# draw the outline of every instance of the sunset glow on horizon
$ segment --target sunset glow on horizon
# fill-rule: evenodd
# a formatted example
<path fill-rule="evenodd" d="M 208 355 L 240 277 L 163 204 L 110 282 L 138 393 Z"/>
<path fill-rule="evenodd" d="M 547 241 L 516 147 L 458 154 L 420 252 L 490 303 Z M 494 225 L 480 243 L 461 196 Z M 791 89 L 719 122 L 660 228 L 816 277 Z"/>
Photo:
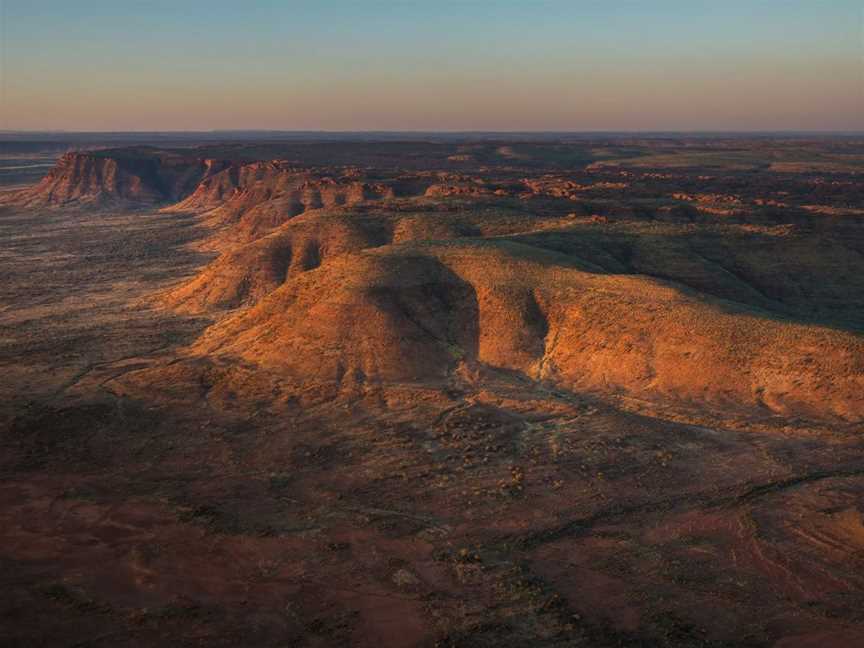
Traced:
<path fill-rule="evenodd" d="M 3 4 L 3 50 L 0 130 L 141 130 L 275 129 L 296 130 L 864 130 L 864 51 L 860 1 L 817 2 L 637 3 L 563 2 L 323 3 L 129 2 L 35 2 L 0 0 Z"/>

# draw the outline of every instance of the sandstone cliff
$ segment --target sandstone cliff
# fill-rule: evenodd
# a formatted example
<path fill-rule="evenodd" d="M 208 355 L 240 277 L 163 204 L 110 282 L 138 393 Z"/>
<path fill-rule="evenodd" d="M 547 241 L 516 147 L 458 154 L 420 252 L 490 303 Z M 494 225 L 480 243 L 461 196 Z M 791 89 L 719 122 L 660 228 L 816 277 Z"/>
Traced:
<path fill-rule="evenodd" d="M 64 154 L 44 178 L 37 184 L 6 197 L 6 201 L 29 207 L 54 206 L 76 204 L 98 205 L 119 204 L 155 204 L 175 201 L 191 193 L 202 179 L 225 168 L 229 163 L 221 161 L 137 151 L 73 152 Z"/>

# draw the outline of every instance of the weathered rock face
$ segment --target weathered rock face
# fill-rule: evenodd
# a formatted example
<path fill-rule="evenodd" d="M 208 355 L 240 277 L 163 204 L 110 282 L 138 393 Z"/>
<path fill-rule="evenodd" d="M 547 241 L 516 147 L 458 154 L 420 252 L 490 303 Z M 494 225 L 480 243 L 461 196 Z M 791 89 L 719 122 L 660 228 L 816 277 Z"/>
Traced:
<path fill-rule="evenodd" d="M 10 199 L 18 204 L 30 207 L 60 205 L 77 203 L 88 204 L 132 203 L 151 204 L 175 201 L 191 193 L 204 178 L 225 168 L 230 163 L 214 160 L 207 160 L 167 155 L 128 154 L 122 150 L 108 153 L 95 152 L 89 153 L 70 152 L 62 156 L 52 170 L 35 186 L 15 193 Z"/>
<path fill-rule="evenodd" d="M 432 181 L 432 177 L 419 175 L 404 176 L 396 174 L 374 179 L 366 177 L 360 170 L 351 168 L 324 170 L 304 168 L 282 161 L 269 161 L 232 165 L 203 179 L 187 197 L 164 210 L 171 212 L 192 212 L 203 213 L 210 224 L 217 227 L 230 226 L 223 234 L 212 241 L 214 247 L 221 249 L 239 243 L 251 242 L 267 234 L 296 216 L 317 210 L 337 210 L 372 201 L 386 201 L 401 197 L 422 195 Z"/>
<path fill-rule="evenodd" d="M 169 208 L 170 211 L 188 211 L 205 212 L 211 221 L 219 225 L 236 224 L 231 236 L 248 241 L 264 234 L 287 220 L 308 210 L 356 205 L 365 201 L 392 198 L 397 195 L 397 188 L 386 182 L 372 182 L 364 180 L 350 170 L 333 173 L 325 173 L 297 167 L 280 161 L 269 161 L 233 166 L 204 179 L 187 198 Z"/>
<path fill-rule="evenodd" d="M 169 207 L 166 211 L 208 211 L 221 206 L 227 201 L 237 196 L 244 189 L 262 181 L 273 180 L 274 176 L 279 175 L 279 165 L 273 161 L 247 164 L 232 164 L 214 173 L 208 174 L 195 188 L 191 193 L 178 203 Z"/>

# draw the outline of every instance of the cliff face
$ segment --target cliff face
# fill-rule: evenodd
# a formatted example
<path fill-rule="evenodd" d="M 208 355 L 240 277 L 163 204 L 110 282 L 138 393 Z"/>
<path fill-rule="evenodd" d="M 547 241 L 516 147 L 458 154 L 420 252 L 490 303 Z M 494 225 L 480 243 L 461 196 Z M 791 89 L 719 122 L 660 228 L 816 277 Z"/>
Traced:
<path fill-rule="evenodd" d="M 277 161 L 255 162 L 238 166 L 232 166 L 201 181 L 193 193 L 169 209 L 176 210 L 206 211 L 219 208 L 222 222 L 236 222 L 242 214 L 269 201 L 279 201 L 289 204 L 289 215 L 294 215 L 308 209 L 356 204 L 360 202 L 391 197 L 395 196 L 393 188 L 384 183 L 366 182 L 350 172 L 334 174 L 299 168 Z"/>
<path fill-rule="evenodd" d="M 310 210 L 329 209 L 404 196 L 422 195 L 432 181 L 432 177 L 396 176 L 372 179 L 356 168 L 314 169 L 279 160 L 271 161 L 243 162 L 193 157 L 176 151 L 141 148 L 66 153 L 37 185 L 3 196 L 0 201 L 22 207 L 160 205 L 167 212 L 194 212 L 206 214 L 209 222 L 215 226 L 232 225 L 229 239 L 247 242 L 262 236 L 295 216 Z"/>
<path fill-rule="evenodd" d="M 225 168 L 229 163 L 218 161 L 173 156 L 116 154 L 71 152 L 63 155 L 49 173 L 36 185 L 16 193 L 10 198 L 17 204 L 29 207 L 49 206 L 73 203 L 97 204 L 124 203 L 139 203 L 148 204 L 178 200 L 192 192 L 202 179 Z"/>
<path fill-rule="evenodd" d="M 296 216 L 315 210 L 348 207 L 371 201 L 386 201 L 397 197 L 422 194 L 430 181 L 420 178 L 391 177 L 375 180 L 367 178 L 357 169 L 340 169 L 326 170 L 302 168 L 283 161 L 267 161 L 232 165 L 203 179 L 186 198 L 168 207 L 163 211 L 188 211 L 204 213 L 211 224 L 217 226 L 232 226 L 226 234 L 231 243 L 252 241 L 266 234 Z"/>

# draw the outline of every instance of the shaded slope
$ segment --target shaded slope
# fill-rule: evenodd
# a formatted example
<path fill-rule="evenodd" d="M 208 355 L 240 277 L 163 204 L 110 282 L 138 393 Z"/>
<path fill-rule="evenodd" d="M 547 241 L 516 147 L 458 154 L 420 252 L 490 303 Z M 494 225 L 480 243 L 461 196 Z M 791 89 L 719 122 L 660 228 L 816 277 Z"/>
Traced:
<path fill-rule="evenodd" d="M 283 223 L 270 234 L 243 244 L 231 246 L 194 278 L 164 296 L 166 303 L 187 312 L 203 312 L 212 308 L 230 308 L 251 304 L 278 287 L 289 276 L 315 268 L 326 258 L 392 243 L 513 234 L 558 225 L 555 220 L 537 218 L 528 212 L 497 205 L 474 205 L 456 213 L 444 205 L 421 199 L 395 199 L 384 208 L 351 210 L 346 208 L 317 209 L 308 211 Z M 237 227 L 216 234 L 218 239 L 237 240 Z"/>
<path fill-rule="evenodd" d="M 23 207 L 37 207 L 73 204 L 89 205 L 110 204 L 152 204 L 178 200 L 194 190 L 201 180 L 227 166 L 227 162 L 201 159 L 138 149 L 130 151 L 117 150 L 83 153 L 67 153 L 60 158 L 52 169 L 38 184 L 13 194 L 7 200 Z"/>
<path fill-rule="evenodd" d="M 164 297 L 166 303 L 184 312 L 202 312 L 212 308 L 229 308 L 253 303 L 282 284 L 289 276 L 318 267 L 323 259 L 348 252 L 385 244 L 391 239 L 386 225 L 376 220 L 360 217 L 348 218 L 324 214 L 310 213 L 289 222 L 273 233 L 223 253 L 192 280 L 169 292 Z"/>
<path fill-rule="evenodd" d="M 764 408 L 785 414 L 861 419 L 860 391 L 864 385 L 864 341 L 856 335 L 819 327 L 781 322 L 729 302 L 700 298 L 662 281 L 644 277 L 605 275 L 580 270 L 560 255 L 507 241 L 385 248 L 354 255 L 343 255 L 318 269 L 293 278 L 258 305 L 210 329 L 196 346 L 198 353 L 232 353 L 307 382 L 341 380 L 346 374 L 379 381 L 442 379 L 462 363 L 479 363 L 513 370 L 572 389 L 728 407 Z"/>
<path fill-rule="evenodd" d="M 198 345 L 199 350 L 213 350 L 227 344 L 251 359 L 261 360 L 263 364 L 280 367 L 297 378 L 308 381 L 338 381 L 344 378 L 384 380 L 425 379 L 444 376 L 460 354 L 476 345 L 476 311 L 471 288 L 432 256 L 362 254 L 341 256 L 317 270 L 297 275 L 257 306 L 226 325 L 212 329 Z"/>
<path fill-rule="evenodd" d="M 280 161 L 270 161 L 236 165 L 203 180 L 191 195 L 165 210 L 173 212 L 189 211 L 203 213 L 212 227 L 231 227 L 214 239 L 217 247 L 252 241 L 264 235 L 296 216 L 317 209 L 332 209 L 357 205 L 369 201 L 379 201 L 394 198 L 398 195 L 423 191 L 411 179 L 393 178 L 383 181 L 369 180 L 354 168 L 326 171 L 303 168 Z"/>

